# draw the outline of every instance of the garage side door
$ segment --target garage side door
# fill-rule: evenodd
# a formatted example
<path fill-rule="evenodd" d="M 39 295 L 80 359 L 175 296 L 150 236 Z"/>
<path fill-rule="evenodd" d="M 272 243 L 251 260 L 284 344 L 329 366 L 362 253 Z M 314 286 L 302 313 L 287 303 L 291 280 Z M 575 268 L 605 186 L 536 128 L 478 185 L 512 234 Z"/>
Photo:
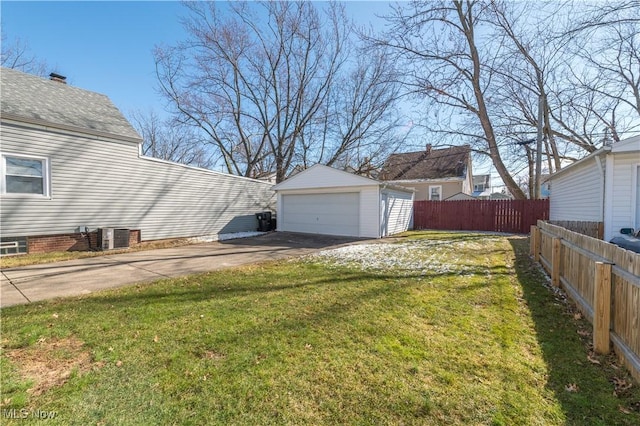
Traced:
<path fill-rule="evenodd" d="M 284 231 L 349 236 L 359 236 L 359 193 L 336 193 L 332 194 L 318 194 L 282 195 L 282 211 L 279 218 L 278 228 Z"/>

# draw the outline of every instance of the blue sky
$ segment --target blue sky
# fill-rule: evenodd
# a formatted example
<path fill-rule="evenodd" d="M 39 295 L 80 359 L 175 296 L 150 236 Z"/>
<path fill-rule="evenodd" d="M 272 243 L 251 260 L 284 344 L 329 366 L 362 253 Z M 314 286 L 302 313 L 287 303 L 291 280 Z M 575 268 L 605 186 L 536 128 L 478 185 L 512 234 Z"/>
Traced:
<path fill-rule="evenodd" d="M 188 12 L 179 1 L 10 1 L 2 0 L 0 4 L 1 22 L 4 34 L 9 42 L 19 39 L 28 45 L 30 53 L 47 63 L 51 71 L 67 76 L 67 82 L 74 86 L 107 95 L 126 116 L 137 110 L 144 111 L 153 110 L 162 114 L 165 104 L 163 98 L 157 93 L 153 50 L 156 45 L 172 45 L 188 37 L 180 21 Z M 385 1 L 345 1 L 347 11 L 358 24 L 383 29 L 384 21 L 375 16 L 388 13 L 390 3 Z M 474 164 L 474 173 L 489 172 L 485 168 Z"/>
<path fill-rule="evenodd" d="M 53 1 L 35 2 L 3 0 L 0 5 L 3 32 L 9 42 L 18 39 L 28 44 L 31 53 L 48 64 L 52 71 L 67 76 L 67 82 L 72 85 L 109 96 L 116 106 L 126 114 L 135 110 L 163 110 L 164 102 L 155 90 L 156 82 L 153 54 L 154 46 L 164 44 L 171 45 L 187 37 L 179 19 L 187 14 L 185 7 L 177 1 L 108 1 L 104 2 L 92 1 L 63 2 Z M 388 2 L 347 2 L 347 9 L 359 23 L 379 22 L 375 15 L 386 12 Z"/>

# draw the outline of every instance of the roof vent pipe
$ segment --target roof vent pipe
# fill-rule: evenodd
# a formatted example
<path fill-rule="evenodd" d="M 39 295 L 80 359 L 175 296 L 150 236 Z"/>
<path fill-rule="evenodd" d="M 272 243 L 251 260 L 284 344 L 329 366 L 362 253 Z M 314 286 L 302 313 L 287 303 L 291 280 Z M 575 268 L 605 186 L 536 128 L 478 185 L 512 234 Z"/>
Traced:
<path fill-rule="evenodd" d="M 50 73 L 49 76 L 51 81 L 60 82 L 58 83 L 66 84 L 66 78 L 68 77 L 55 73 Z"/>

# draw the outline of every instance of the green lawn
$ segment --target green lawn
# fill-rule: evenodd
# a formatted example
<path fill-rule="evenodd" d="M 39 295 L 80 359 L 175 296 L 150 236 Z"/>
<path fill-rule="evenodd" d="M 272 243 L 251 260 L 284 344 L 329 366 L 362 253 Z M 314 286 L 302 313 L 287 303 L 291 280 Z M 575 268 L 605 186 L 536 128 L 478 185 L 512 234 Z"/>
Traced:
<path fill-rule="evenodd" d="M 472 234 L 427 232 L 412 233 L 395 243 L 355 248 L 294 261 L 283 261 L 136 286 L 73 299 L 2 309 L 2 418 L 27 415 L 20 423 L 38 422 L 37 414 L 55 412 L 55 418 L 46 424 L 247 424 L 320 424 L 535 425 L 640 425 L 640 391 L 613 357 L 596 357 L 589 352 L 589 326 L 545 286 L 546 280 L 528 258 L 528 239 Z"/>

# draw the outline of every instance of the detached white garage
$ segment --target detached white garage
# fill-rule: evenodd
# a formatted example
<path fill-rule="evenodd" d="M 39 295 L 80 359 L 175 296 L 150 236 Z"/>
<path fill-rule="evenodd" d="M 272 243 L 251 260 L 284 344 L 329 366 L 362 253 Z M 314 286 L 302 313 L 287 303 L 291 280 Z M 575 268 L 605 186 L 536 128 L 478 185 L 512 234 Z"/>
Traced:
<path fill-rule="evenodd" d="M 413 190 L 394 186 L 321 165 L 316 165 L 300 173 L 273 187 L 277 194 L 278 231 L 282 231 L 357 237 L 379 238 L 408 230 L 412 223 L 413 201 Z"/>

